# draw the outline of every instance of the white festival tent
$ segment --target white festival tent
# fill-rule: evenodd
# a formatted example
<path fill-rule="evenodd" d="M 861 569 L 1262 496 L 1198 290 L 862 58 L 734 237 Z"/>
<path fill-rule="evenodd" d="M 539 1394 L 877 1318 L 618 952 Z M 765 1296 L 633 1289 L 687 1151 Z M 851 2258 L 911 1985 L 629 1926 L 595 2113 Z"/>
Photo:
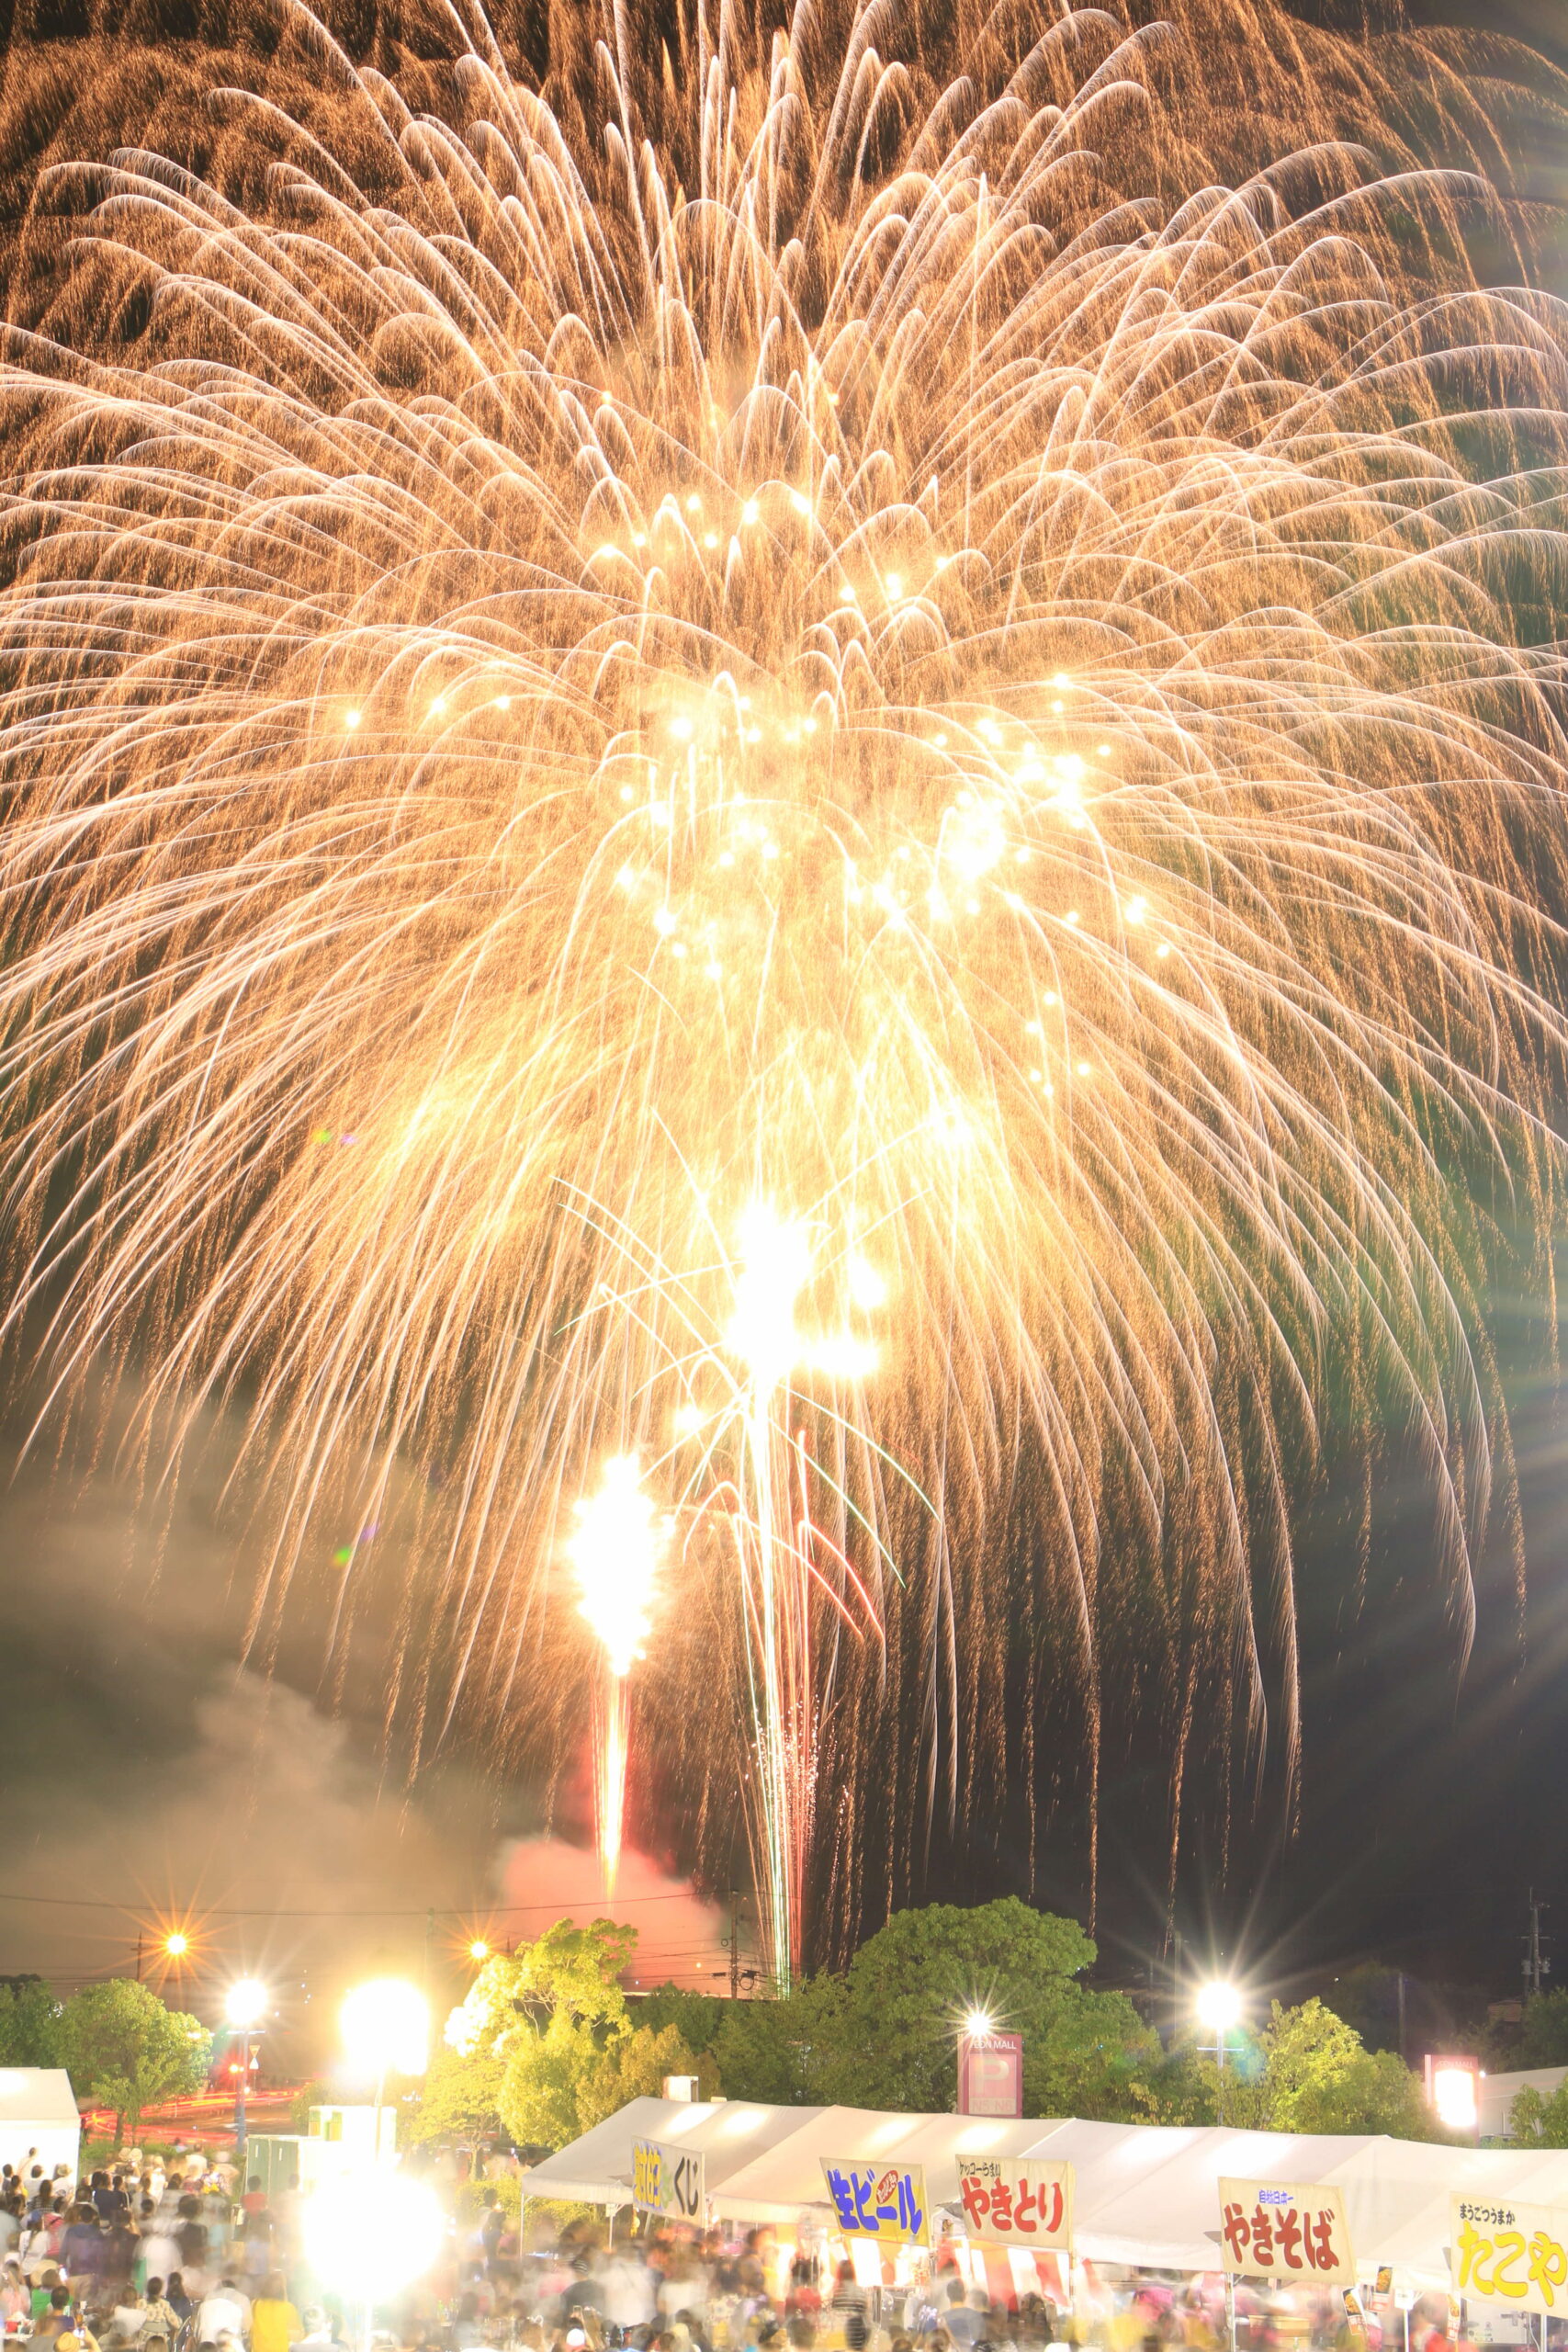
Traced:
<path fill-rule="evenodd" d="M 80 2117 L 69 2078 L 64 2069 L 0 2068 L 0 2161 L 11 2162 L 25 2177 L 33 2163 L 41 2164 L 47 2176 L 59 2165 L 66 2165 L 74 2180 L 80 2143 Z"/>
<path fill-rule="evenodd" d="M 833 2221 L 820 2161 L 851 2158 L 923 2166 L 928 2201 L 960 2217 L 955 2160 L 964 2154 L 1067 2159 L 1075 2165 L 1074 2242 L 1076 2255 L 1111 2266 L 1197 2272 L 1218 2268 L 1219 2178 L 1340 2185 L 1355 2257 L 1363 2279 L 1388 2263 L 1403 2286 L 1447 2288 L 1450 2193 L 1568 2209 L 1568 2150 L 1461 2149 L 1368 2135 L 1316 2135 L 1067 2120 L 1008 2120 L 825 2107 L 774 2107 L 742 2101 L 685 2102 L 638 2098 L 525 2175 L 525 2194 L 622 2207 L 629 2202 L 634 2138 L 702 2152 L 708 2207 L 716 2218 L 792 2228 L 807 2212 L 826 2227 Z"/>

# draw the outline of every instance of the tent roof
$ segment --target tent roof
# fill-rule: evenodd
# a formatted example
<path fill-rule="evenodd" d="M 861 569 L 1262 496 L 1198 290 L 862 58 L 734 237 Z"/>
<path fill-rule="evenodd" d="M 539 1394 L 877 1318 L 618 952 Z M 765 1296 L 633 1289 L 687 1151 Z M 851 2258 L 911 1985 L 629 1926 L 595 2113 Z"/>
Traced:
<path fill-rule="evenodd" d="M 0 2068 L 0 2125 L 36 2124 L 44 2127 L 79 2129 L 80 2114 L 66 2070 L 55 2068 Z"/>
<path fill-rule="evenodd" d="M 807 2207 L 830 2216 L 819 2160 L 845 2157 L 919 2164 L 932 2205 L 956 2203 L 956 2158 L 964 2152 L 1068 2159 L 1075 2165 L 1075 2245 L 1089 2259 L 1152 2268 L 1216 2268 L 1220 2177 L 1341 2185 L 1355 2257 L 1363 2270 L 1392 2262 L 1412 2284 L 1447 2285 L 1451 2191 L 1568 2207 L 1568 2151 L 1466 2149 L 1357 2135 L 1324 2136 L 1068 2120 L 1007 2120 L 826 2107 L 774 2107 L 742 2101 L 692 2103 L 641 2098 L 533 2169 L 525 2183 L 528 2195 L 627 2203 L 634 2137 L 680 2144 L 704 2153 L 707 2197 L 717 2213 L 739 2222 L 793 2224 Z"/>

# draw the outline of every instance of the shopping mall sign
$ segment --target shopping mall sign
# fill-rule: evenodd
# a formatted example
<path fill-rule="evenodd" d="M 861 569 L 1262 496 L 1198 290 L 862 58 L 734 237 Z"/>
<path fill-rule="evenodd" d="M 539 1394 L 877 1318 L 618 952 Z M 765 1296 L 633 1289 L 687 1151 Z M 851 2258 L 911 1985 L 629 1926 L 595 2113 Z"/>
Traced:
<path fill-rule="evenodd" d="M 966 2217 L 966 2233 L 971 2242 L 998 2246 L 1071 2250 L 1074 2166 L 1069 2163 L 961 2154 L 957 2158 L 959 2193 Z"/>
<path fill-rule="evenodd" d="M 930 2244 L 929 2213 L 925 2196 L 923 2169 L 844 2160 L 822 2160 L 822 2171 L 841 2235 L 887 2244 Z"/>
<path fill-rule="evenodd" d="M 1336 2185 L 1303 2185 L 1221 2177 L 1218 2186 L 1221 2211 L 1220 2245 L 1223 2268 L 1227 2274 L 1283 2283 L 1354 2286 L 1356 2276 L 1340 2188 Z"/>
<path fill-rule="evenodd" d="M 632 2143 L 632 2204 L 638 2211 L 674 2216 L 701 2225 L 705 2218 L 705 2166 L 703 2154 L 635 2137 Z"/>
<path fill-rule="evenodd" d="M 1454 2292 L 1471 2301 L 1487 2302 L 1545 2316 L 1559 2315 L 1568 2309 L 1568 2211 L 1456 2194 L 1450 2198 L 1450 2266 Z"/>

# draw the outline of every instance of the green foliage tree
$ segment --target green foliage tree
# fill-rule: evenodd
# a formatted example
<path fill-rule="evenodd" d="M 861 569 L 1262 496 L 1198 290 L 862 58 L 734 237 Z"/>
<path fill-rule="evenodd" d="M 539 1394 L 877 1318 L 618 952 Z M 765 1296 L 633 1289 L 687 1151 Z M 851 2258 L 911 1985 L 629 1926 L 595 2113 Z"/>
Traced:
<path fill-rule="evenodd" d="M 522 2144 L 558 2148 L 637 2096 L 657 2095 L 665 2074 L 694 2074 L 706 2092 L 717 2089 L 717 2067 L 694 2051 L 671 2014 L 671 1987 L 652 2015 L 632 2016 L 620 1980 L 636 1951 L 636 1930 L 604 1919 L 581 1929 L 563 1919 L 512 1956 L 497 1955 L 486 1962 L 447 2029 L 448 2049 L 432 2068 L 414 2130 L 420 2139 L 450 2138 L 485 2129 L 492 2115 Z"/>
<path fill-rule="evenodd" d="M 1508 2070 L 1523 2071 L 1568 2064 L 1568 1989 L 1557 1989 L 1526 2000 L 1521 2021 L 1506 2058 Z"/>
<path fill-rule="evenodd" d="M 1075 1980 L 1097 1957 L 1094 1943 L 1076 1923 L 1009 1898 L 970 1908 L 936 1905 L 898 1913 L 858 1951 L 843 1978 L 813 1978 L 787 2006 L 789 2037 L 798 2046 L 800 2090 L 812 2101 L 939 2111 L 953 2107 L 958 2031 L 964 2015 L 978 2007 L 1023 2037 L 1025 2107 L 1032 2115 L 1093 2113 L 1111 2116 L 1147 2112 L 1138 2079 L 1157 2058 L 1158 2041 L 1122 1995 L 1089 1991 Z"/>
<path fill-rule="evenodd" d="M 39 1980 L 0 1986 L 0 2067 L 52 2067 L 61 2065 L 59 2025 L 62 2007 L 51 1987 Z"/>
<path fill-rule="evenodd" d="M 114 2110 L 116 2147 L 135 2129 L 144 2109 L 164 2099 L 189 2095 L 201 2087 L 210 2061 L 211 2036 L 192 2015 L 171 2010 L 146 1986 L 131 1979 L 113 1979 L 85 1987 L 63 2005 L 58 2021 L 59 2062 L 66 2067 L 77 2096 Z"/>
<path fill-rule="evenodd" d="M 1507 2144 L 1517 2147 L 1568 2148 L 1568 2082 L 1549 2094 L 1528 2085 L 1517 2094 L 1510 2109 L 1506 2134 Z"/>
<path fill-rule="evenodd" d="M 419 2098 L 399 2124 L 400 2137 L 415 2143 L 434 2143 L 439 2144 L 498 2137 L 502 2134 L 501 2097 L 506 2062 L 489 2049 L 475 2048 L 465 2054 L 449 2047 L 433 2052 Z"/>
<path fill-rule="evenodd" d="M 1224 2120 L 1245 2128 L 1310 2133 L 1382 2133 L 1412 2141 L 1440 2138 L 1416 2076 L 1393 2052 L 1366 2051 L 1357 2031 L 1315 1996 L 1295 2007 L 1274 2003 L 1261 2034 L 1235 2036 L 1227 2060 L 1223 2111 Z M 1214 2059 L 1182 2044 L 1169 2053 L 1151 2082 L 1151 2109 L 1160 2121 L 1212 2124 L 1222 2117 L 1219 2077 Z"/>
<path fill-rule="evenodd" d="M 726 2097 L 773 2104 L 800 2104 L 806 2101 L 805 2068 L 809 2026 L 797 1997 L 786 2001 L 751 2000 L 722 2004 L 724 2012 L 714 2038 L 713 2053 Z"/>
<path fill-rule="evenodd" d="M 1326 2007 L 1358 2032 L 1367 2051 L 1399 2052 L 1402 1973 L 1382 1963 L 1367 1962 L 1343 1972 L 1324 1997 Z"/>

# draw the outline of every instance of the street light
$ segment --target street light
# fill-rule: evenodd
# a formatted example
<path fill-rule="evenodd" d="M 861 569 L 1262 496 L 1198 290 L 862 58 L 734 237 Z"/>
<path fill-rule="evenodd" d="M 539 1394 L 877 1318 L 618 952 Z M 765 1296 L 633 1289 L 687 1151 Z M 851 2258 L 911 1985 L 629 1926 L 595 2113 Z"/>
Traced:
<path fill-rule="evenodd" d="M 468 1956 L 474 1962 L 482 1964 L 491 1955 L 491 1947 L 483 1939 L 477 1939 L 468 1945 Z"/>
<path fill-rule="evenodd" d="M 246 2097 L 251 2059 L 251 2038 L 265 2013 L 270 1997 L 266 1987 L 258 1980 L 245 1977 L 231 1984 L 225 1998 L 225 2019 L 237 2036 L 238 2062 L 230 2061 L 234 2078 L 234 2132 L 236 2169 L 242 2181 L 244 2177 L 247 2138 Z"/>
<path fill-rule="evenodd" d="M 988 2012 L 978 2008 L 972 2008 L 965 2014 L 964 2030 L 972 2037 L 988 2035 L 993 2030 L 993 2019 Z"/>
<path fill-rule="evenodd" d="M 428 2269 L 441 2250 L 445 2219 L 435 2192 L 418 2181 L 373 2168 L 331 2179 L 314 2192 L 305 2209 L 305 2244 L 312 2267 L 347 2297 L 366 2306 L 366 2345 L 369 2345 L 375 2303 L 408 2285 Z"/>
<path fill-rule="evenodd" d="M 1219 2078 L 1218 2096 L 1218 2119 L 1223 2125 L 1225 2120 L 1225 2063 L 1228 2035 L 1239 2020 L 1243 2010 L 1242 1996 L 1235 1985 L 1223 1980 L 1213 1980 L 1200 1988 L 1195 2006 L 1199 2021 L 1215 2034 L 1214 2045 L 1197 2045 L 1206 2055 L 1211 2048 L 1216 2056 Z"/>
<path fill-rule="evenodd" d="M 373 2145 L 375 2160 L 380 2159 L 380 2118 L 387 2074 L 422 2075 L 427 2066 L 430 2020 L 428 2002 L 416 1986 L 400 1979 L 375 1979 L 352 1990 L 344 1998 L 339 2017 L 345 2051 L 352 2064 L 376 2075 L 376 2089 Z"/>
<path fill-rule="evenodd" d="M 177 1961 L 184 1958 L 189 1951 L 189 1939 L 184 1932 L 175 1930 L 165 1937 L 163 1948 L 165 1955 L 171 1960 Z"/>

